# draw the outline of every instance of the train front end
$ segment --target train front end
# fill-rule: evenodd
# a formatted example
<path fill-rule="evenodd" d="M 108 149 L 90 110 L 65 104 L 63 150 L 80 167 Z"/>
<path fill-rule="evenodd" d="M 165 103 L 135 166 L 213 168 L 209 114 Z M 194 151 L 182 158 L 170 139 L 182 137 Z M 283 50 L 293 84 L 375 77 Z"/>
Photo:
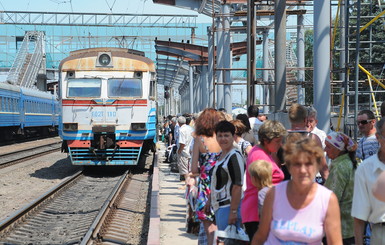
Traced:
<path fill-rule="evenodd" d="M 63 151 L 68 152 L 73 165 L 93 166 L 98 165 L 138 165 L 141 156 L 153 148 L 156 141 L 156 93 L 155 70 L 154 63 L 139 52 L 127 51 L 127 49 L 107 48 L 97 48 L 72 52 L 68 58 L 62 61 L 60 68 L 61 72 L 60 94 L 61 110 L 59 128 L 60 135 L 63 140 Z"/>

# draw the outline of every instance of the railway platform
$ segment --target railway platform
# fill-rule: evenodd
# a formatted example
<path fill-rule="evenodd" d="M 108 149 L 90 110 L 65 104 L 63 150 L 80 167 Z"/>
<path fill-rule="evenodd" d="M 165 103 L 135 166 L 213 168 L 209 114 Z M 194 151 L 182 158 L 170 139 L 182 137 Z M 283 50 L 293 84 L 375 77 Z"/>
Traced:
<path fill-rule="evenodd" d="M 164 162 L 165 145 L 161 141 L 157 146 L 157 158 L 155 162 L 154 169 L 152 188 L 150 224 L 147 245 L 162 245 L 171 244 L 196 245 L 198 242 L 198 237 L 193 234 L 186 233 L 186 199 L 184 198 L 185 190 L 181 189 L 184 183 L 179 180 L 179 174 L 170 171 L 170 164 Z"/>

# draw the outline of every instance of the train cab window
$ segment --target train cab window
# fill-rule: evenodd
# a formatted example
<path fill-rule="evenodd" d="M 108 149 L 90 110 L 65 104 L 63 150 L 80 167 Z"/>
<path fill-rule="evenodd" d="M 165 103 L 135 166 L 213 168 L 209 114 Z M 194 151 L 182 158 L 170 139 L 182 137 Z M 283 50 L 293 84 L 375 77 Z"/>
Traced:
<path fill-rule="evenodd" d="M 142 97 L 142 84 L 140 79 L 126 78 L 115 78 L 113 79 L 109 79 L 108 82 L 108 96 L 111 97 Z"/>
<path fill-rule="evenodd" d="M 68 80 L 67 89 L 67 97 L 100 97 L 101 95 L 101 79 L 70 79 Z"/>

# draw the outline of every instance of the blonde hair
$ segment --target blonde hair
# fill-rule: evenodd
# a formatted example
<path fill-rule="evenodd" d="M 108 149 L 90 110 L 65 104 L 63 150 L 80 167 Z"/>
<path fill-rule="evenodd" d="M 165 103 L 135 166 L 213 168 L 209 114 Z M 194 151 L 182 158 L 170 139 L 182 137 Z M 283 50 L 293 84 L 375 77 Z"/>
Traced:
<path fill-rule="evenodd" d="M 261 188 L 266 187 L 271 187 L 273 183 L 272 182 L 272 167 L 271 163 L 270 163 L 265 160 L 259 160 L 252 162 L 248 168 L 248 171 L 251 177 L 255 179 L 260 184 Z"/>
<path fill-rule="evenodd" d="M 233 118 L 232 114 L 224 113 L 224 116 L 227 121 L 229 121 L 233 120 Z"/>
<path fill-rule="evenodd" d="M 287 131 L 283 124 L 278 121 L 274 120 L 266 120 L 260 127 L 258 131 L 258 136 L 261 143 L 261 145 L 265 145 L 265 143 L 269 143 L 272 139 L 286 136 L 287 135 Z"/>

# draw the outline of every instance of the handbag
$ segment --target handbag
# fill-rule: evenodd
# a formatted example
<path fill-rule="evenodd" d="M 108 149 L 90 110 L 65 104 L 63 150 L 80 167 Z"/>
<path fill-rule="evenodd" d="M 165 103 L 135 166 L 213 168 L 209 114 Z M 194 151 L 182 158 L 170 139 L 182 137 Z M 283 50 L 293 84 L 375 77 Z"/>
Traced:
<path fill-rule="evenodd" d="M 250 244 L 249 238 L 248 236 L 242 228 L 238 228 L 234 225 L 228 225 L 225 229 L 224 231 L 219 230 L 215 231 L 214 240 L 216 245 L 229 245 L 246 244 Z"/>

